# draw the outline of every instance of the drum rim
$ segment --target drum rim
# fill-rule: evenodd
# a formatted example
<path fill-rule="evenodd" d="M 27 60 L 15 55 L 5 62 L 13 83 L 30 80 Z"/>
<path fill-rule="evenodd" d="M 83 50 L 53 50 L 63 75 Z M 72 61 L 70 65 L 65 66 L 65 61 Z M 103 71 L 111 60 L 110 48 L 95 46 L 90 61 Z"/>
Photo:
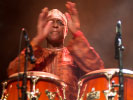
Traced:
<path fill-rule="evenodd" d="M 53 81 L 58 84 L 64 87 L 68 86 L 66 84 L 66 83 L 57 76 L 53 74 L 47 72 L 33 71 L 27 71 L 27 77 L 28 79 L 33 78 L 39 77 L 39 79 L 41 79 Z M 13 81 L 18 79 L 18 74 L 20 77 L 21 78 L 24 72 L 18 72 L 20 73 L 15 73 L 9 76 L 7 81 L 9 81 L 7 82 Z"/>
<path fill-rule="evenodd" d="M 26 73 L 28 78 L 30 78 L 32 76 L 39 76 L 43 78 L 44 78 L 48 76 L 49 76 L 53 79 L 59 80 L 59 77 L 53 74 L 47 72 L 33 71 L 27 71 L 27 73 Z M 24 72 L 19 72 L 19 73 L 15 73 L 9 76 L 8 78 L 11 78 L 19 76 L 18 75 L 18 74 L 22 75 Z"/>
<path fill-rule="evenodd" d="M 83 81 L 88 79 L 89 76 L 92 77 L 90 76 L 103 75 L 108 72 L 108 73 L 113 75 L 113 76 L 117 74 L 118 74 L 119 70 L 118 68 L 109 68 L 107 69 L 102 69 L 93 71 L 86 74 L 82 76 L 79 80 L 80 83 L 82 81 L 83 83 Z M 133 78 L 133 71 L 132 71 L 128 69 L 122 69 L 122 71 L 124 76 L 128 76 L 132 78 Z"/>

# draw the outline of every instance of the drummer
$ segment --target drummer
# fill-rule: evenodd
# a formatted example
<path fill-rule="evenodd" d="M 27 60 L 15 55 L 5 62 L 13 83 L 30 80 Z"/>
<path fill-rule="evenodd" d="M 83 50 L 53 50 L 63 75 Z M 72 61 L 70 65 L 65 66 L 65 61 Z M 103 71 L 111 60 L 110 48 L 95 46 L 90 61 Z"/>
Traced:
<path fill-rule="evenodd" d="M 31 44 L 33 48 L 34 53 L 36 60 L 35 64 L 30 63 L 30 60 L 28 63 L 28 71 L 41 71 L 51 73 L 56 75 L 68 85 L 68 87 L 66 91 L 66 94 L 67 100 L 76 100 L 77 90 L 77 84 L 79 77 L 89 72 L 94 70 L 101 69 L 104 67 L 103 62 L 98 54 L 94 49 L 89 43 L 80 29 L 80 23 L 78 13 L 75 3 L 70 2 L 66 2 L 66 7 L 68 11 L 64 14 L 58 10 L 56 9 L 49 10 L 46 6 L 41 12 L 38 19 L 37 32 L 36 36 L 32 39 Z M 17 57 L 9 64 L 8 71 L 8 76 L 9 76 L 14 73 L 18 73 L 17 67 L 19 63 L 19 58 Z M 24 70 L 25 54 L 24 50 L 23 50 L 20 55 L 20 71 L 23 72 Z M 68 34 L 68 30 L 69 30 L 73 37 L 69 42 L 67 46 L 65 48 L 64 44 L 64 40 L 67 34 Z M 47 47 L 43 49 L 40 45 L 45 39 L 47 42 Z"/>

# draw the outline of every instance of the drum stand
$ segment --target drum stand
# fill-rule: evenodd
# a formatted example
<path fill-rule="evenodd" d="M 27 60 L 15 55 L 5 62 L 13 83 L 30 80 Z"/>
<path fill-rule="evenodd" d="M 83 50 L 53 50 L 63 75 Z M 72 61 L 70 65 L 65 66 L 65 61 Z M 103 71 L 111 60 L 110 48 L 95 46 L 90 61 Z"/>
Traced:
<path fill-rule="evenodd" d="M 119 67 L 119 100 L 124 100 L 124 92 L 123 94 L 124 90 L 124 86 L 123 81 L 124 83 L 123 72 L 123 68 L 122 57 L 122 53 L 124 49 L 124 46 L 122 44 L 121 29 L 121 21 L 118 21 L 117 23 L 116 30 L 116 34 L 117 32 L 115 39 L 115 59 L 119 60 L 118 61 Z"/>

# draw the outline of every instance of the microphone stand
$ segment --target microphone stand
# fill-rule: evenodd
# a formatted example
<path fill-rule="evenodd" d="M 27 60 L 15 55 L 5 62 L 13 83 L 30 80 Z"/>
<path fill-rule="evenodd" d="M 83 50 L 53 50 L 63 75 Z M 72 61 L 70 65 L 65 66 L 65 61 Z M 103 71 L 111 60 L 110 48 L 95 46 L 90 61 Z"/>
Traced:
<path fill-rule="evenodd" d="M 25 55 L 25 61 L 24 68 L 24 72 L 22 77 L 23 77 L 21 90 L 22 96 L 22 100 L 27 100 L 27 73 L 25 72 L 27 72 L 28 58 L 28 49 L 27 51 L 28 48 L 26 46 Z"/>
<path fill-rule="evenodd" d="M 115 39 L 115 59 L 119 60 L 118 61 L 119 67 L 119 100 L 125 100 L 123 99 L 124 97 L 124 83 L 123 85 L 124 81 L 123 72 L 122 73 L 123 68 L 122 57 L 122 53 L 124 49 L 124 46 L 122 44 L 121 29 L 121 21 L 118 21 L 117 23 L 116 30 L 116 34 L 117 32 Z"/>
<path fill-rule="evenodd" d="M 22 96 L 22 100 L 27 100 L 27 75 L 26 71 L 27 73 L 28 60 L 28 49 L 29 45 L 28 41 L 29 43 L 29 38 L 27 37 L 25 37 L 26 43 L 25 57 L 24 71 L 23 76 L 21 77 L 23 77 L 21 90 Z M 24 28 L 23 27 L 22 31 L 25 35 L 25 31 L 26 32 Z"/>
<path fill-rule="evenodd" d="M 22 94 L 22 100 L 27 100 L 27 71 L 28 61 L 30 58 L 30 62 L 33 64 L 34 64 L 36 59 L 35 58 L 33 54 L 33 50 L 29 40 L 28 35 L 25 29 L 23 28 L 22 27 L 22 32 L 23 32 L 26 43 L 25 57 L 24 71 L 24 73 L 22 77 L 23 77 L 21 90 Z"/>

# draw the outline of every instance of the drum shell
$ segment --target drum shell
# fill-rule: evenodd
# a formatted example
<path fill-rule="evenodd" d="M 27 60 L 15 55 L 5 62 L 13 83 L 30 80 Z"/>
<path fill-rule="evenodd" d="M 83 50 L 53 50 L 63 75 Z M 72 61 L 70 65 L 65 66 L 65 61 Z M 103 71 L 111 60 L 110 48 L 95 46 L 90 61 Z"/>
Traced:
<path fill-rule="evenodd" d="M 56 76 L 55 78 L 53 74 L 51 78 L 51 76 L 47 76 L 46 73 L 43 73 L 44 76 L 43 77 L 39 75 L 33 75 L 32 76 L 30 75 L 27 76 L 27 91 L 29 92 L 33 92 L 33 84 L 32 79 L 38 78 L 39 76 L 39 78 L 36 83 L 35 86 L 35 90 L 37 90 L 38 88 L 40 95 L 40 96 L 38 100 L 50 100 L 46 94 L 46 90 L 48 90 L 48 92 L 56 93 L 54 100 L 61 100 L 58 98 L 62 97 L 60 98 L 64 98 L 64 90 L 63 90 L 65 87 L 66 86 L 64 82 L 61 82 Z M 7 82 L 7 85 L 6 90 L 8 95 L 7 100 L 18 100 L 18 94 L 20 98 L 22 95 L 21 96 L 21 91 L 19 88 L 19 92 L 17 86 L 18 82 L 20 87 L 22 86 L 22 79 L 21 77 L 19 81 L 17 81 L 17 76 L 12 76 L 14 77 L 10 77 Z M 35 74 L 36 72 L 32 72 L 32 74 L 34 73 Z M 49 75 L 51 75 L 50 73 Z M 64 84 L 64 88 L 63 86 Z"/>
<path fill-rule="evenodd" d="M 79 100 L 79 98 L 82 98 L 82 100 L 88 100 L 87 98 L 87 94 L 91 92 L 93 91 L 91 90 L 98 91 L 100 92 L 100 96 L 99 99 L 90 99 L 93 100 L 108 100 L 105 97 L 104 91 L 107 90 L 109 90 L 109 87 L 113 85 L 112 84 L 109 84 L 109 81 L 106 75 L 105 76 L 106 71 L 107 73 L 111 70 L 115 73 L 113 74 L 112 75 L 110 82 L 111 83 L 112 83 L 114 80 L 115 84 L 119 84 L 118 69 L 108 69 L 106 70 L 95 71 L 84 76 L 80 79 L 79 84 L 79 93 L 77 97 L 77 100 Z M 133 96 L 132 94 L 133 84 L 132 85 L 133 81 L 133 74 L 130 70 L 131 73 L 124 73 L 123 71 L 124 81 L 124 100 L 132 100 Z M 115 96 L 114 99 L 115 100 L 119 100 L 118 97 L 118 95 L 119 87 L 115 87 L 114 90 L 117 91 Z"/>

